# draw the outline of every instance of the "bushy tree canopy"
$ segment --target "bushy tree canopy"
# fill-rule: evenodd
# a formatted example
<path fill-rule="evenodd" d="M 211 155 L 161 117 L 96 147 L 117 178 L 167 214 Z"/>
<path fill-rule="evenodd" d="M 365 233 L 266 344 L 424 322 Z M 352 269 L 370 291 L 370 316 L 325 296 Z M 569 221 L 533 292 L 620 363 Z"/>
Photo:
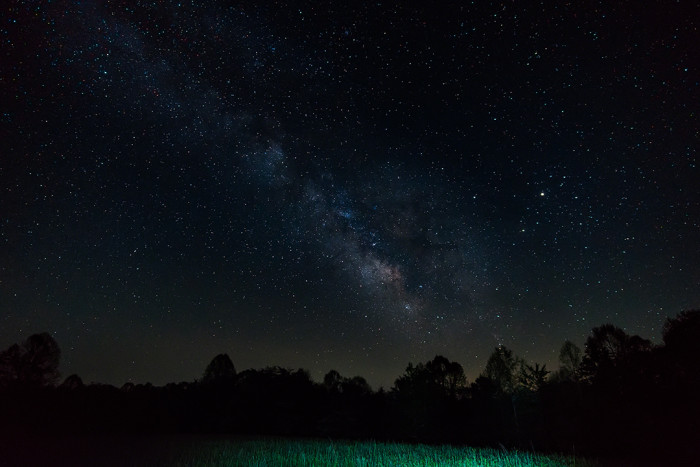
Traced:
<path fill-rule="evenodd" d="M 405 394 L 409 393 L 438 394 L 454 397 L 466 386 L 466 378 L 462 367 L 458 362 L 453 362 L 441 355 L 437 355 L 433 360 L 425 363 L 419 363 L 414 366 L 411 362 L 407 367 L 404 375 L 396 379 L 394 389 Z"/>
<path fill-rule="evenodd" d="M 55 384 L 60 376 L 58 369 L 61 353 L 59 346 L 49 333 L 32 334 L 23 344 L 15 344 L 0 354 L 0 386 L 6 386 L 15 385 L 37 387 Z"/>
<path fill-rule="evenodd" d="M 692 354 L 696 357 L 700 352 L 700 309 L 683 311 L 674 318 L 668 318 L 663 329 L 663 340 L 666 348 L 674 352 Z"/>
<path fill-rule="evenodd" d="M 215 357 L 212 360 L 205 369 L 201 382 L 204 384 L 210 384 L 215 383 L 217 384 L 233 382 L 236 376 L 236 371 L 233 363 L 227 354 L 220 354 Z"/>
<path fill-rule="evenodd" d="M 651 351 L 652 347 L 651 342 L 636 335 L 630 336 L 623 330 L 611 324 L 607 324 L 593 328 L 591 335 L 587 338 L 585 346 L 585 354 L 583 358 L 581 367 L 583 375 L 589 381 L 596 379 L 607 379 L 617 373 L 619 368 L 626 363 L 636 354 Z"/>

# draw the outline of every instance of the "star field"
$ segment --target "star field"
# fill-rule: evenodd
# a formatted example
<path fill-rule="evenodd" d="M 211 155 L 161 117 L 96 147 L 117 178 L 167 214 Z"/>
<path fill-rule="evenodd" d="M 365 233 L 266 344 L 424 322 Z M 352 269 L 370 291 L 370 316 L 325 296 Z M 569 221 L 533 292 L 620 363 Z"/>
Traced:
<path fill-rule="evenodd" d="M 658 341 L 665 318 L 700 305 L 700 197 L 698 193 L 698 9 L 691 1 L 653 2 L 642 7 L 624 2 L 446 3 L 417 6 L 379 2 L 94 2 L 13 1 L 2 10 L 0 189 L 0 348 L 36 332 L 49 331 L 63 348 L 62 373 L 119 385 L 126 381 L 163 383 L 197 378 L 214 355 L 227 351 L 239 369 L 272 365 L 308 368 L 317 380 L 330 369 L 365 376 L 373 386 L 390 386 L 409 361 L 426 361 L 438 353 L 460 362 L 473 381 L 495 345 L 504 344 L 526 359 L 554 366 L 560 345 L 567 338 L 581 346 L 591 328 L 610 321 L 630 333 Z"/>

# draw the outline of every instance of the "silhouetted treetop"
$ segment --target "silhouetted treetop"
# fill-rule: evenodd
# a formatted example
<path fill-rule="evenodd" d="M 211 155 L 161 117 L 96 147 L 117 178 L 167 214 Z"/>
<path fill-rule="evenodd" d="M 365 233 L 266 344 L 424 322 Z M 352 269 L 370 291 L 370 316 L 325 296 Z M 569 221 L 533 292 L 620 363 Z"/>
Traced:
<path fill-rule="evenodd" d="M 519 364 L 519 360 L 514 356 L 513 351 L 504 346 L 499 346 L 494 349 L 487 362 L 483 375 L 494 383 L 496 390 L 501 393 L 510 393 L 514 391 L 517 383 L 517 372 Z"/>
<path fill-rule="evenodd" d="M 669 318 L 666 322 L 663 330 L 664 350 L 667 361 L 667 370 L 673 372 L 677 378 L 686 382 L 692 382 L 696 385 L 700 385 L 700 309 L 683 311 L 673 319 Z"/>
<path fill-rule="evenodd" d="M 667 349 L 674 351 L 693 353 L 696 357 L 700 352 L 700 309 L 695 310 L 687 310 L 680 313 L 674 318 L 668 318 L 663 329 L 663 340 Z"/>
<path fill-rule="evenodd" d="M 426 367 L 432 376 L 435 383 L 441 387 L 445 393 L 453 397 L 456 396 L 458 390 L 466 385 L 466 377 L 464 373 L 463 368 L 458 362 L 449 360 L 443 356 L 438 355 L 431 361 L 427 362 Z"/>
<path fill-rule="evenodd" d="M 568 340 L 566 340 L 560 349 L 559 356 L 559 369 L 552 374 L 551 380 L 554 382 L 578 382 L 581 374 L 582 353 L 581 349 L 572 342 Z"/>
<path fill-rule="evenodd" d="M 335 370 L 330 370 L 324 377 L 323 386 L 330 394 L 342 394 L 356 396 L 360 396 L 369 394 L 373 391 L 363 376 L 356 376 L 351 378 L 347 378 L 340 375 L 340 373 Z"/>
<path fill-rule="evenodd" d="M 76 374 L 72 374 L 66 378 L 60 385 L 61 388 L 70 390 L 74 390 L 85 387 L 81 378 Z"/>
<path fill-rule="evenodd" d="M 15 344 L 0 354 L 0 386 L 18 385 L 23 386 L 43 386 L 55 384 L 60 376 L 58 369 L 61 352 L 57 343 L 49 333 L 32 334 L 22 345 Z"/>
<path fill-rule="evenodd" d="M 567 339 L 562 346 L 559 353 L 559 360 L 561 367 L 571 374 L 573 374 L 577 371 L 582 359 L 582 350 L 572 342 Z"/>
<path fill-rule="evenodd" d="M 535 363 L 534 366 L 525 363 L 521 363 L 520 372 L 518 378 L 521 388 L 525 389 L 529 391 L 536 392 L 540 390 L 547 380 L 547 375 L 551 372 L 546 369 L 546 365 L 539 366 L 539 363 Z"/>
<path fill-rule="evenodd" d="M 466 378 L 462 367 L 459 363 L 450 361 L 443 356 L 437 355 L 433 360 L 426 363 L 419 363 L 415 366 L 411 363 L 409 363 L 404 374 L 395 380 L 394 389 L 399 392 L 405 394 L 442 395 L 454 397 L 466 387 Z"/>
<path fill-rule="evenodd" d="M 363 396 L 371 393 L 372 391 L 371 387 L 364 377 L 360 376 L 356 376 L 345 379 L 342 386 L 342 390 L 344 394 L 354 396 Z"/>
<path fill-rule="evenodd" d="M 343 378 L 338 371 L 334 370 L 330 370 L 324 377 L 323 381 L 323 385 L 325 389 L 332 393 L 340 393 L 342 390 Z"/>
<path fill-rule="evenodd" d="M 590 380 L 599 377 L 608 377 L 618 372 L 618 368 L 626 363 L 635 354 L 651 351 L 652 345 L 650 341 L 635 335 L 630 337 L 621 329 L 611 324 L 607 324 L 593 328 L 591 335 L 586 339 L 585 352 L 581 366 L 584 377 Z"/>
<path fill-rule="evenodd" d="M 230 383 L 234 381 L 236 376 L 236 370 L 230 358 L 227 354 L 219 354 L 209 363 L 204 372 L 201 382 L 204 384 L 209 384 L 216 383 L 214 384 Z"/>

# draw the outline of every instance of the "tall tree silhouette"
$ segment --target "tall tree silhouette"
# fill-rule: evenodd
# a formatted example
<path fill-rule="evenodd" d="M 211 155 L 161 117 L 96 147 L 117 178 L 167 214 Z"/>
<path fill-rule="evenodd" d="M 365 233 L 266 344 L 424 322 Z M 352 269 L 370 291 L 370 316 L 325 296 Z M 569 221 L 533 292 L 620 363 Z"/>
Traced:
<path fill-rule="evenodd" d="M 22 386 L 37 387 L 55 384 L 60 376 L 58 369 L 61 352 L 57 343 L 49 333 L 32 334 L 22 345 L 14 344 L 0 354 L 0 386 L 7 386 L 18 385 Z"/>
<path fill-rule="evenodd" d="M 572 342 L 567 339 L 562 346 L 559 353 L 559 359 L 560 367 L 557 375 L 558 379 L 566 381 L 578 381 L 582 359 L 582 350 Z"/>
<path fill-rule="evenodd" d="M 683 311 L 676 317 L 667 319 L 663 331 L 663 339 L 665 346 L 666 360 L 673 369 L 675 378 L 686 383 L 692 383 L 700 386 L 700 345 L 700 309 Z"/>
<path fill-rule="evenodd" d="M 700 389 L 700 309 L 683 311 L 674 318 L 667 319 L 663 329 L 663 338 L 664 346 L 659 352 L 661 357 L 659 373 L 663 376 L 661 381 L 664 391 L 662 395 L 663 400 L 658 403 L 664 408 L 660 425 L 668 427 L 665 431 L 667 444 L 687 451 L 687 456 L 695 461 L 700 457 L 698 451 L 698 420 L 700 420 L 700 404 L 697 399 Z"/>
<path fill-rule="evenodd" d="M 497 391 L 502 394 L 507 393 L 511 393 L 515 390 L 517 382 L 517 372 L 519 361 L 514 355 L 512 351 L 504 346 L 499 346 L 494 349 L 487 362 L 483 375 L 494 383 Z"/>

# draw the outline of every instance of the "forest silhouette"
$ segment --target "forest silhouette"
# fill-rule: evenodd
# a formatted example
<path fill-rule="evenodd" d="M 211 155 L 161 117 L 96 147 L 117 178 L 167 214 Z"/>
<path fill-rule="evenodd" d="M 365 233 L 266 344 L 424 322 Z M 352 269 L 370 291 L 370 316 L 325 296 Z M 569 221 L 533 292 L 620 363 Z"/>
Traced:
<path fill-rule="evenodd" d="M 479 377 L 469 383 L 460 364 L 438 355 L 428 362 L 409 363 L 390 389 L 374 391 L 362 376 L 346 377 L 331 369 L 321 382 L 314 382 L 307 371 L 272 367 L 237 372 L 232 360 L 225 352 L 214 357 L 199 380 L 161 386 L 128 383 L 120 388 L 103 384 L 84 384 L 78 375 L 70 375 L 59 384 L 60 347 L 48 333 L 36 334 L 0 353 L 0 435 L 13 437 L 60 434 L 217 434 L 338 438 L 496 446 L 610 458 L 653 459 L 697 459 L 700 432 L 700 310 L 688 310 L 665 322 L 662 344 L 657 345 L 608 323 L 592 329 L 582 350 L 568 340 L 561 346 L 558 369 L 551 371 L 541 364 L 526 362 L 505 346 L 495 347 Z"/>

